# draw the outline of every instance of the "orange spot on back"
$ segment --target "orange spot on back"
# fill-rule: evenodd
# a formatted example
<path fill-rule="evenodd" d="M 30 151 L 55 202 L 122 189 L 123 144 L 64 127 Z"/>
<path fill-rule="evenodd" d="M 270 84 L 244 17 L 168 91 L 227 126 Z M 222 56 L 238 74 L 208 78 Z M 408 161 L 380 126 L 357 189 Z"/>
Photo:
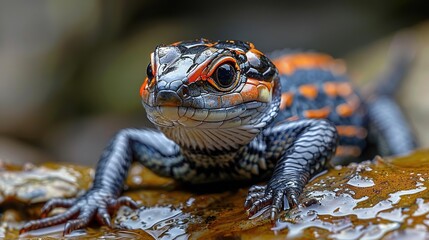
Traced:
<path fill-rule="evenodd" d="M 284 110 L 287 107 L 291 106 L 291 105 L 293 101 L 293 94 L 288 92 L 284 93 L 281 96 L 280 110 Z"/>
<path fill-rule="evenodd" d="M 363 139 L 367 136 L 367 130 L 361 127 L 359 127 L 348 125 L 340 125 L 336 127 L 339 135 L 349 137 L 355 137 Z"/>
<path fill-rule="evenodd" d="M 336 152 L 336 156 L 352 156 L 356 157 L 360 155 L 361 153 L 361 149 L 359 147 L 355 146 L 338 146 Z"/>
<path fill-rule="evenodd" d="M 296 69 L 303 68 L 325 68 L 330 69 L 339 74 L 345 73 L 345 66 L 341 61 L 337 60 L 326 54 L 314 53 L 297 53 L 299 54 L 286 55 L 282 57 L 273 60 L 274 65 L 276 66 L 280 74 L 284 74 L 289 75 L 293 73 Z"/>
<path fill-rule="evenodd" d="M 348 96 L 352 94 L 353 93 L 353 89 L 350 83 L 346 82 L 342 82 L 344 83 L 337 83 L 337 91 L 339 95 L 344 96 Z"/>
<path fill-rule="evenodd" d="M 336 84 L 331 82 L 328 82 L 323 85 L 324 92 L 329 96 L 332 97 L 336 97 L 338 95 L 337 90 Z"/>
<path fill-rule="evenodd" d="M 329 115 L 331 111 L 329 107 L 323 107 L 325 108 L 318 109 L 308 110 L 304 112 L 304 116 L 307 118 L 327 118 Z"/>
<path fill-rule="evenodd" d="M 347 117 L 351 116 L 354 112 L 354 111 L 353 107 L 346 103 L 345 104 L 341 104 L 336 107 L 336 112 L 342 117 Z"/>
<path fill-rule="evenodd" d="M 316 86 L 309 84 L 305 85 L 301 85 L 299 88 L 299 90 L 300 94 L 309 99 L 313 100 L 317 97 L 318 93 L 318 90 Z"/>

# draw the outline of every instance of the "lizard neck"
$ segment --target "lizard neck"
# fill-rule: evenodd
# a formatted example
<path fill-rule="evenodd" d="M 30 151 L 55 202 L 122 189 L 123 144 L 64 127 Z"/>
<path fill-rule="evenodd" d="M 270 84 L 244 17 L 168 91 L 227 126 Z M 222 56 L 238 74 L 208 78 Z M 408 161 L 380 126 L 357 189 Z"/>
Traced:
<path fill-rule="evenodd" d="M 181 149 L 190 152 L 212 154 L 218 152 L 223 152 L 225 153 L 235 151 L 241 147 L 249 143 L 260 131 L 259 129 L 248 126 L 243 127 L 227 129 L 210 129 L 188 128 L 183 127 L 165 128 L 159 128 L 167 137 L 171 139 L 179 145 Z"/>

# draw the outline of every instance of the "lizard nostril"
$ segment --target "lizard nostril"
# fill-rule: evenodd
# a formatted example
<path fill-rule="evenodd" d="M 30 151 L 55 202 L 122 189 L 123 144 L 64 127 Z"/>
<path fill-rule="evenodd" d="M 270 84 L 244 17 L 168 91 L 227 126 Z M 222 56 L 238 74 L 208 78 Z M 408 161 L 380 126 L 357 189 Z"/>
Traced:
<path fill-rule="evenodd" d="M 186 85 L 182 85 L 184 86 L 181 86 L 177 92 L 179 96 L 180 96 L 185 99 L 186 98 L 189 96 L 189 91 L 187 86 Z"/>
<path fill-rule="evenodd" d="M 181 106 L 182 102 L 181 98 L 178 95 L 175 91 L 167 90 L 163 90 L 159 92 L 158 93 L 156 97 L 156 105 L 161 106 Z"/>

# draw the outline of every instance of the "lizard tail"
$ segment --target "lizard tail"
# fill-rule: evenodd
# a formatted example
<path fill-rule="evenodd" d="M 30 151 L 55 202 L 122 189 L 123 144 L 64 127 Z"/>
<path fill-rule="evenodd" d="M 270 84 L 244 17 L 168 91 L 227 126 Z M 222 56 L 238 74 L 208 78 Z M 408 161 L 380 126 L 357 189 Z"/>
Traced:
<path fill-rule="evenodd" d="M 390 56 L 390 62 L 387 70 L 380 78 L 377 85 L 368 100 L 368 114 L 370 122 L 370 128 L 374 134 L 378 148 L 378 152 L 383 155 L 403 155 L 408 153 L 415 149 L 418 145 L 414 132 L 394 97 L 410 69 L 416 53 L 414 38 L 410 34 L 400 33 L 394 38 L 389 52 Z"/>
<path fill-rule="evenodd" d="M 384 73 L 380 76 L 376 86 L 373 92 L 374 96 L 389 96 L 393 97 L 397 92 L 410 70 L 414 61 L 416 53 L 416 47 L 415 49 L 416 42 L 413 36 L 409 33 L 403 32 L 396 35 L 393 40 L 390 47 L 387 68 Z"/>

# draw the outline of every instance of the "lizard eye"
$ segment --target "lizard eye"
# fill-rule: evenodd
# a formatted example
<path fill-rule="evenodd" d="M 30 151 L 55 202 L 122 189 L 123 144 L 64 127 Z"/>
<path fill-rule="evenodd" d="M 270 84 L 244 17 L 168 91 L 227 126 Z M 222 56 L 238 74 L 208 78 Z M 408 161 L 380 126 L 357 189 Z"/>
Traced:
<path fill-rule="evenodd" d="M 147 69 L 147 76 L 150 81 L 153 77 L 154 77 L 152 69 L 152 65 L 149 63 Z"/>
<path fill-rule="evenodd" d="M 220 90 L 225 90 L 223 91 L 229 90 L 229 88 L 235 84 L 236 76 L 236 71 L 234 67 L 230 64 L 226 63 L 221 65 L 214 71 L 212 77 L 215 83 Z"/>

